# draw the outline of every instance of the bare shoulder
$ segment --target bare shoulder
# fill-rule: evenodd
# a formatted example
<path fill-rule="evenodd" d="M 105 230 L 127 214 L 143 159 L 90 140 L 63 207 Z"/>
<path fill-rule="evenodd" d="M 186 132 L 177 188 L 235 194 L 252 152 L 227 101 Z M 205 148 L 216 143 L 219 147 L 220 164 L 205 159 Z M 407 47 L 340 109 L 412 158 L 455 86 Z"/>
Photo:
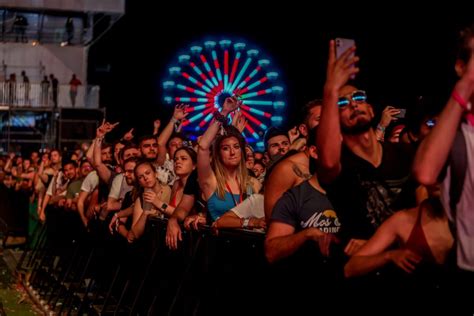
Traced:
<path fill-rule="evenodd" d="M 291 179 L 293 176 L 292 167 L 293 163 L 287 159 L 284 160 L 279 162 L 278 163 L 275 167 L 274 167 L 269 176 L 269 179 L 274 180 L 287 179 Z"/>
<path fill-rule="evenodd" d="M 418 208 L 413 208 L 400 210 L 394 213 L 386 222 L 388 222 L 391 224 L 398 225 L 411 223 L 415 220 L 418 213 Z"/>

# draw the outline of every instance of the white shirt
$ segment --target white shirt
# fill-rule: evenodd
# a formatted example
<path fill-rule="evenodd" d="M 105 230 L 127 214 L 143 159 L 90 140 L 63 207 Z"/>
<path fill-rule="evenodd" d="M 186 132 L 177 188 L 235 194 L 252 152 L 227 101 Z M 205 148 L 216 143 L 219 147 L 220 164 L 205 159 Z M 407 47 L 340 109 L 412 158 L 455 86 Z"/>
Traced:
<path fill-rule="evenodd" d="M 128 185 L 126 181 L 123 173 L 120 173 L 115 176 L 112 182 L 108 197 L 113 198 L 117 200 L 119 200 L 123 199 L 126 193 L 132 190 L 133 187 Z"/>
<path fill-rule="evenodd" d="M 240 218 L 248 218 L 252 217 L 257 218 L 261 218 L 265 216 L 264 211 L 264 195 L 260 194 L 253 194 L 239 204 L 230 210 L 233 212 Z"/>
<path fill-rule="evenodd" d="M 463 189 L 461 196 L 456 208 L 456 223 L 457 236 L 453 236 L 457 239 L 457 263 L 460 268 L 465 270 L 474 271 L 474 182 L 474 127 L 463 123 L 461 126 L 466 141 L 467 161 L 468 161 Z M 448 167 L 446 176 L 441 185 L 441 201 L 450 221 L 455 217 L 450 207 L 450 197 L 449 193 L 451 177 L 451 167 Z"/>
<path fill-rule="evenodd" d="M 89 193 L 93 192 L 98 185 L 99 183 L 99 178 L 96 171 L 94 170 L 87 175 L 83 182 L 81 186 L 81 191 L 87 192 Z"/>

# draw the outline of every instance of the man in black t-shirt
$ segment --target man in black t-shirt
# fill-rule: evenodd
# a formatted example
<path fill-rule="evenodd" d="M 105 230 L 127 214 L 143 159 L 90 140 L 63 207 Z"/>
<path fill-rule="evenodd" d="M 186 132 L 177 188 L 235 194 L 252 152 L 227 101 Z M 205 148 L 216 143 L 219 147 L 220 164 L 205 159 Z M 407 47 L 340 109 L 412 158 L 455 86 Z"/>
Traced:
<path fill-rule="evenodd" d="M 350 49 L 336 60 L 335 43 L 331 41 L 321 117 L 317 139 L 320 167 L 318 174 L 322 183 L 332 183 L 328 188 L 329 195 L 334 202 L 340 216 L 345 236 L 349 242 L 346 248 L 346 254 L 351 255 L 374 233 L 376 228 L 395 211 L 401 208 L 415 206 L 415 181 L 410 181 L 411 163 L 414 156 L 414 148 L 407 148 L 402 144 L 381 144 L 377 139 L 373 126 L 374 113 L 372 107 L 367 101 L 367 93 L 347 84 L 348 79 L 357 73 L 359 69 L 352 65 L 359 59 L 353 56 L 354 48 Z"/>

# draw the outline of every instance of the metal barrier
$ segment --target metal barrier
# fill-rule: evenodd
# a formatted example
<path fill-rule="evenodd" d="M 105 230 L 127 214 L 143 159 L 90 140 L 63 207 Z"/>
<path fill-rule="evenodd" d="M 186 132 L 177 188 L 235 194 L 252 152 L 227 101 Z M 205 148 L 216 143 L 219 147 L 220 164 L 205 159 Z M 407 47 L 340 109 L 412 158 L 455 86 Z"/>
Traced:
<path fill-rule="evenodd" d="M 135 244 L 130 245 L 107 232 L 107 222 L 96 222 L 90 226 L 87 234 L 81 234 L 79 217 L 74 213 L 68 213 L 58 209 L 49 209 L 47 215 L 47 223 L 34 250 L 25 255 L 18 271 L 30 271 L 30 283 L 50 309 L 60 314 L 115 315 L 269 315 L 291 314 L 297 315 L 333 311 L 356 310 L 367 311 L 368 306 L 360 303 L 369 298 L 371 302 L 393 303 L 402 298 L 405 302 L 412 297 L 415 305 L 421 303 L 413 293 L 423 293 L 433 298 L 441 297 L 449 292 L 423 286 L 413 287 L 414 283 L 395 272 L 391 279 L 374 274 L 375 279 L 365 278 L 346 283 L 342 276 L 343 263 L 338 257 L 322 258 L 312 242 L 307 244 L 290 258 L 273 265 L 266 264 L 263 248 L 264 234 L 247 231 L 231 230 L 221 230 L 217 236 L 207 226 L 197 232 L 183 231 L 183 238 L 178 251 L 170 251 L 164 243 L 167 221 L 156 218 L 149 218 L 144 236 Z"/>
<path fill-rule="evenodd" d="M 88 234 L 81 234 L 75 214 L 54 208 L 47 208 L 47 223 L 39 233 L 37 245 L 25 255 L 18 267 L 18 271 L 27 271 L 30 276 L 29 283 L 51 310 L 61 313 L 75 311 L 80 313 L 95 314 L 113 313 L 134 315 L 141 314 L 165 314 L 169 315 L 194 314 L 207 315 L 216 313 L 234 300 L 235 295 L 243 291 L 250 295 L 262 295 L 264 283 L 259 282 L 251 286 L 241 280 L 255 273 L 261 277 L 264 273 L 266 265 L 263 255 L 263 233 L 223 231 L 215 237 L 207 227 L 198 232 L 183 232 L 184 239 L 178 251 L 171 251 L 164 245 L 167 220 L 151 218 L 147 224 L 146 234 L 138 243 L 130 245 L 124 241 L 108 234 L 105 222 L 97 222 Z"/>

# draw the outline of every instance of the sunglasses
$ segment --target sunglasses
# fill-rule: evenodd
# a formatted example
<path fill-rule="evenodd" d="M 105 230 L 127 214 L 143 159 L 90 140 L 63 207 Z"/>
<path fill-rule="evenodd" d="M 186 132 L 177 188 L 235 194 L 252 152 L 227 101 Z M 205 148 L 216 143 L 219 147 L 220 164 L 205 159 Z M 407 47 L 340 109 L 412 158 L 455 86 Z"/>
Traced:
<path fill-rule="evenodd" d="M 361 90 L 359 90 L 352 92 L 349 96 L 339 97 L 339 98 L 337 103 L 339 108 L 342 108 L 349 105 L 352 101 L 356 103 L 359 103 L 366 102 L 367 98 L 366 92 Z"/>

